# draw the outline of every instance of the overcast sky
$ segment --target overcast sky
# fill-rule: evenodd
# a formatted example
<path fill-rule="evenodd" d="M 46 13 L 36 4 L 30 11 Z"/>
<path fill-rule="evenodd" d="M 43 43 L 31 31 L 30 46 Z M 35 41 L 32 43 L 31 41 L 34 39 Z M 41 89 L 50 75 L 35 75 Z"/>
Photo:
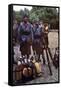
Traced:
<path fill-rule="evenodd" d="M 24 10 L 24 8 L 28 8 L 26 9 L 31 10 L 32 8 L 32 6 L 13 6 L 13 10 L 16 11 L 20 11 L 21 9 Z M 58 8 L 56 8 L 57 10 L 58 12 Z"/>
<path fill-rule="evenodd" d="M 33 8 L 30 6 L 13 6 L 13 10 L 18 11 L 22 10 L 20 9 L 24 10 L 24 8 L 28 8 L 26 9 L 31 10 Z"/>

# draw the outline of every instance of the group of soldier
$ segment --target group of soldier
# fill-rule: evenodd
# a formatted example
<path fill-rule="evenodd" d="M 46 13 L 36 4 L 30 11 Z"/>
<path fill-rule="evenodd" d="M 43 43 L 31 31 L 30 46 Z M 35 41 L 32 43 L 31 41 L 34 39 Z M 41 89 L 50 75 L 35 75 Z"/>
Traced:
<path fill-rule="evenodd" d="M 26 15 L 23 16 L 23 21 L 18 24 L 17 20 L 14 20 L 13 23 L 13 49 L 18 43 L 20 46 L 21 57 L 19 61 L 22 63 L 20 64 L 19 66 L 17 62 L 15 63 L 15 60 L 14 63 L 15 65 L 16 63 L 17 66 L 15 70 L 17 71 L 13 71 L 16 73 L 16 80 L 20 80 L 20 78 L 23 79 L 23 77 L 27 77 L 26 80 L 27 78 L 32 76 L 33 78 L 33 74 L 37 76 L 37 73 L 38 75 L 41 71 L 41 66 L 40 61 L 41 63 L 40 55 L 42 55 L 43 64 L 45 65 L 45 61 L 44 52 L 45 49 L 48 65 L 50 73 L 51 76 L 52 74 L 52 72 L 49 59 L 49 54 L 51 59 L 53 63 L 53 64 L 57 69 L 58 65 L 59 67 L 58 56 L 55 52 L 54 58 L 52 58 L 52 55 L 49 47 L 48 46 L 49 42 L 48 41 L 48 31 L 49 27 L 48 23 L 43 23 L 45 22 L 35 20 L 34 22 L 30 23 L 29 19 L 30 18 Z M 30 55 L 32 56 L 30 59 Z M 21 76 L 20 74 L 21 71 Z"/>
<path fill-rule="evenodd" d="M 37 54 L 35 55 L 38 55 L 38 60 L 40 60 L 40 54 L 42 54 L 43 60 L 44 65 L 45 63 L 45 62 L 43 54 L 43 49 L 46 49 L 48 46 L 48 24 L 46 23 L 45 25 L 43 22 L 35 20 L 34 22 L 30 23 L 29 21 L 29 17 L 26 15 L 24 15 L 23 20 L 18 26 L 18 23 L 16 19 L 13 23 L 13 44 L 14 46 L 17 42 L 18 44 L 19 42 L 20 46 L 21 55 L 24 56 L 26 55 L 28 60 L 30 53 L 31 55 L 31 47 L 32 45 L 33 55 Z"/>

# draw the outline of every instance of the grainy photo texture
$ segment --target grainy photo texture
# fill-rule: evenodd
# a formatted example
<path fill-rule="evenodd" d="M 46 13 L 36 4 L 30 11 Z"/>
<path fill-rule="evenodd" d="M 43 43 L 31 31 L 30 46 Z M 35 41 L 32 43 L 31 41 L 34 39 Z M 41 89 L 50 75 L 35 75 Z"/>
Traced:
<path fill-rule="evenodd" d="M 13 34 L 12 38 L 13 44 L 13 59 L 14 57 L 13 64 L 13 83 L 16 85 L 21 85 L 36 84 L 53 83 L 59 82 L 59 8 L 57 7 L 40 6 L 25 5 L 13 5 L 13 31 L 12 29 Z"/>

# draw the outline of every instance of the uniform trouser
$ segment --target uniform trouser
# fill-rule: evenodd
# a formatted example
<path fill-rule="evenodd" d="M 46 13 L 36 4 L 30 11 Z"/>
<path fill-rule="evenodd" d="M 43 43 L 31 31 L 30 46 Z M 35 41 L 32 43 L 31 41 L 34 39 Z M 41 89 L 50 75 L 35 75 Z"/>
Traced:
<path fill-rule="evenodd" d="M 20 49 L 22 56 L 25 55 L 27 55 L 27 58 L 29 58 L 29 56 L 31 53 L 30 46 L 29 42 L 21 42 L 20 47 Z"/>

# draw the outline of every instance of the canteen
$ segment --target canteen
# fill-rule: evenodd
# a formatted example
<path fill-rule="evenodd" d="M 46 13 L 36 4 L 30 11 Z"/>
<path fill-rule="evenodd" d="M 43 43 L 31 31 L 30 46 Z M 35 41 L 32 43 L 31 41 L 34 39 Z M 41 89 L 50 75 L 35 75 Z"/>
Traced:
<path fill-rule="evenodd" d="M 29 66 L 28 68 L 28 71 L 29 77 L 32 76 L 32 70 Z"/>
<path fill-rule="evenodd" d="M 23 70 L 23 76 L 28 77 L 29 76 L 28 73 L 28 69 L 25 67 Z"/>
<path fill-rule="evenodd" d="M 34 63 L 36 70 L 36 71 L 38 75 L 41 71 L 41 66 L 40 62 L 36 62 Z"/>

